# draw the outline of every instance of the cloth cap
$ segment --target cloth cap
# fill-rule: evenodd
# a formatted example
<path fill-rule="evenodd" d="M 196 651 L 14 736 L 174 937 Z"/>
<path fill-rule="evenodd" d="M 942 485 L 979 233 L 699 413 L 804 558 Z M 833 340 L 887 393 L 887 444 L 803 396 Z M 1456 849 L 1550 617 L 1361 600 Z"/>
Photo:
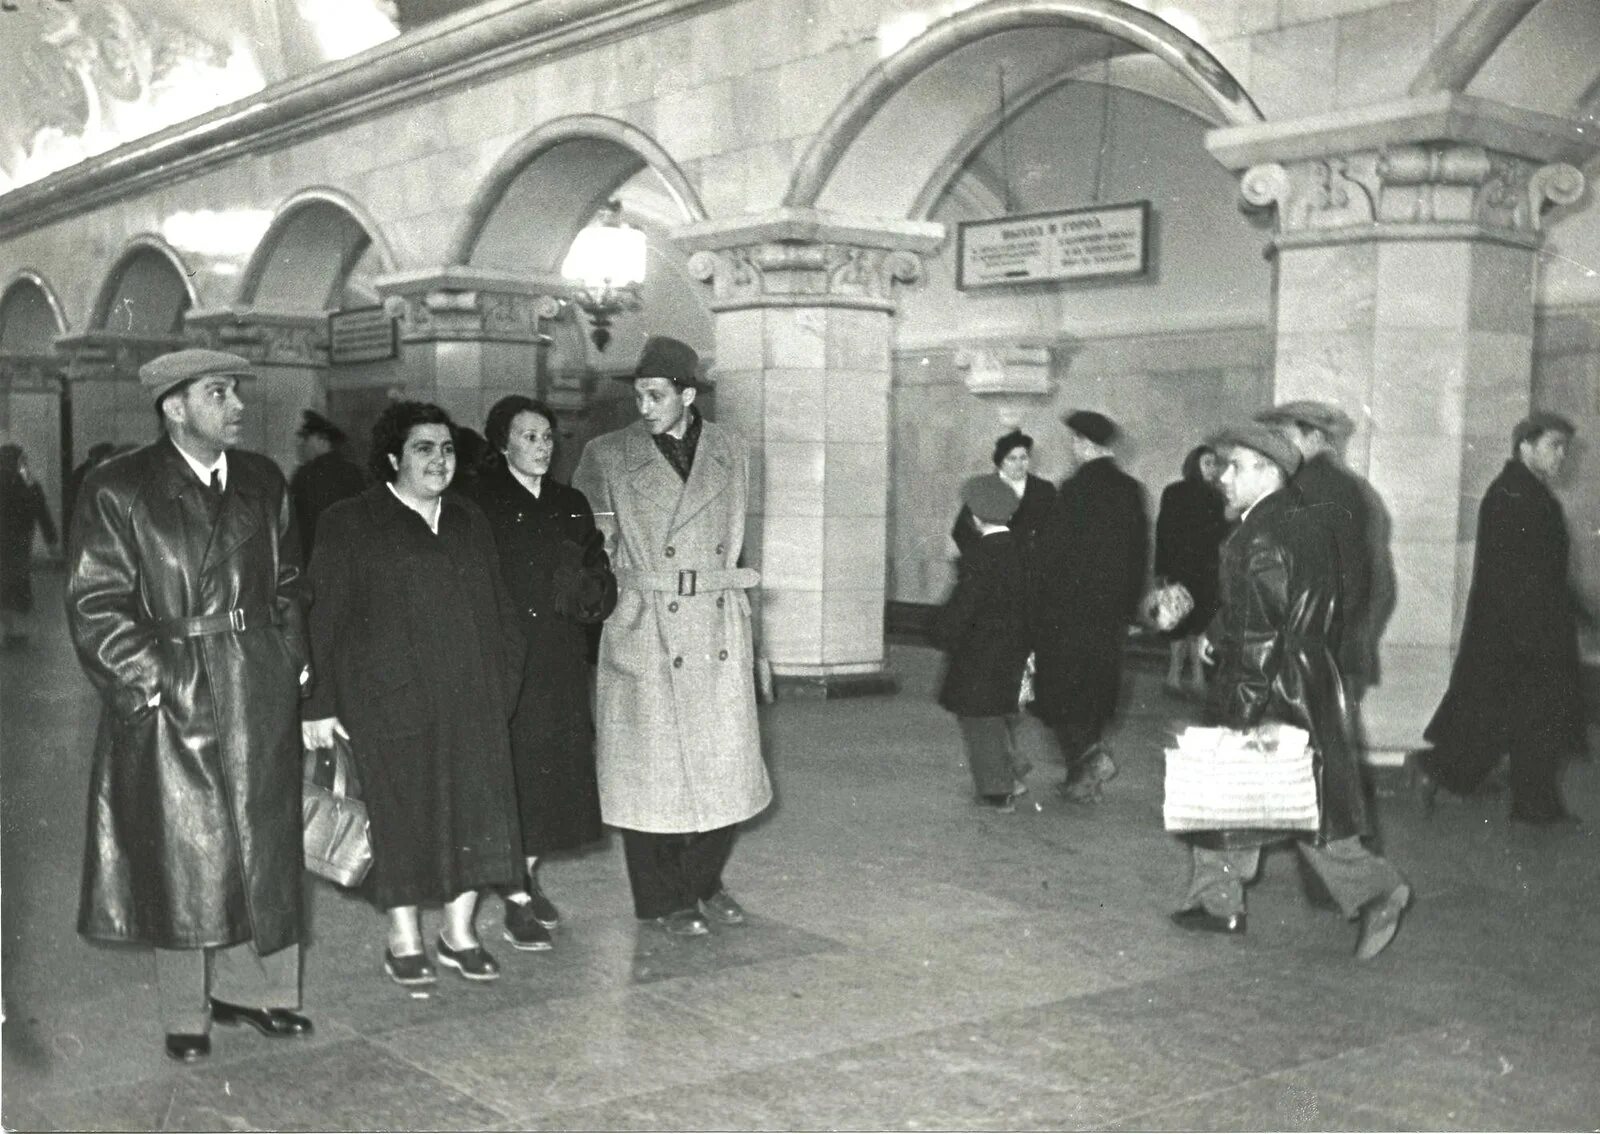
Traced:
<path fill-rule="evenodd" d="M 1535 440 L 1547 432 L 1560 432 L 1571 438 L 1576 432 L 1574 424 L 1567 418 L 1559 414 L 1548 412 L 1536 412 L 1523 419 L 1513 428 L 1513 446 L 1519 445 L 1524 441 Z"/>
<path fill-rule="evenodd" d="M 1253 450 L 1277 464 L 1291 478 L 1299 469 L 1303 459 L 1300 450 L 1278 431 L 1264 424 L 1252 421 L 1230 426 L 1217 434 L 1208 442 L 1216 449 L 1220 449 L 1242 446 Z"/>
<path fill-rule="evenodd" d="M 962 501 L 977 518 L 987 523 L 1003 525 L 1009 523 L 1020 503 L 1017 493 L 1003 482 L 997 474 L 984 474 L 971 477 L 963 485 L 961 496 Z"/>
<path fill-rule="evenodd" d="M 181 350 L 158 357 L 138 368 L 140 384 L 157 404 L 168 393 L 180 386 L 206 376 L 224 374 L 246 376 L 251 373 L 250 363 L 244 358 L 232 353 L 197 348 Z"/>
<path fill-rule="evenodd" d="M 327 418 L 314 410 L 307 409 L 302 411 L 302 422 L 297 432 L 297 437 L 320 436 L 335 444 L 344 441 L 346 436 L 343 430 Z"/>
<path fill-rule="evenodd" d="M 640 378 L 660 377 L 668 379 L 681 388 L 696 388 L 700 385 L 699 370 L 699 357 L 694 349 L 677 339 L 665 336 L 650 336 L 646 340 L 637 365 L 632 375 L 624 376 L 628 382 Z"/>
<path fill-rule="evenodd" d="M 1093 443 L 1104 446 L 1112 443 L 1119 434 L 1119 429 L 1111 419 L 1097 412 L 1077 409 L 1062 419 L 1069 429 Z"/>
<path fill-rule="evenodd" d="M 1254 420 L 1269 425 L 1300 423 L 1314 427 L 1336 442 L 1349 437 L 1354 428 L 1354 422 L 1343 410 L 1329 403 L 1312 400 L 1297 400 L 1284 403 L 1257 414 Z"/>

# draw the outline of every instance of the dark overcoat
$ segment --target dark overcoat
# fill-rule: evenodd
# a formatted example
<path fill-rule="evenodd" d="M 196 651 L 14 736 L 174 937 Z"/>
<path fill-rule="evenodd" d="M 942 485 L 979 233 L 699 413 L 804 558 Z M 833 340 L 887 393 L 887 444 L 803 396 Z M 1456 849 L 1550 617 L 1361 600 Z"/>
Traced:
<path fill-rule="evenodd" d="M 1216 613 L 1218 589 L 1219 548 L 1229 529 L 1222 493 L 1207 480 L 1186 478 L 1168 485 L 1162 492 L 1156 527 L 1154 575 L 1159 579 L 1183 584 L 1194 600 L 1194 609 L 1167 636 L 1177 638 L 1202 632 Z"/>
<path fill-rule="evenodd" d="M 307 658 L 302 618 L 300 552 L 285 481 L 274 463 L 259 454 L 230 451 L 226 491 L 219 500 L 202 484 L 169 439 L 96 466 L 82 487 L 71 531 L 66 597 L 69 626 L 81 663 L 101 694 L 103 706 L 92 766 L 79 930 L 84 936 L 176 949 L 251 943 L 263 955 L 300 941 L 302 871 L 299 679 Z M 246 627 L 187 636 L 175 620 L 222 616 Z"/>
<path fill-rule="evenodd" d="M 1334 540 L 1338 556 L 1342 617 L 1341 644 L 1338 659 L 1343 677 L 1363 687 L 1371 683 L 1377 674 L 1376 631 L 1372 624 L 1372 601 L 1375 567 L 1373 535 L 1375 521 L 1370 488 L 1360 476 L 1347 468 L 1332 453 L 1322 452 L 1305 461 L 1293 481 L 1305 509 L 1328 529 Z"/>
<path fill-rule="evenodd" d="M 291 477 L 290 484 L 305 561 L 309 562 L 314 544 L 317 524 L 323 512 L 333 504 L 361 492 L 366 487 L 367 478 L 360 468 L 338 452 L 330 451 L 319 455 L 301 465 Z"/>
<path fill-rule="evenodd" d="M 1210 708 L 1216 724 L 1247 730 L 1269 720 L 1304 728 L 1311 735 L 1320 811 L 1318 839 L 1324 841 L 1372 833 L 1351 718 L 1337 661 L 1341 620 L 1337 558 L 1331 534 L 1318 516 L 1301 507 L 1291 486 L 1260 499 L 1221 547 L 1220 608 L 1209 632 L 1216 649 L 1217 677 L 1212 686 Z M 1306 836 L 1291 832 L 1229 831 L 1194 836 L 1198 843 L 1235 847 Z"/>
<path fill-rule="evenodd" d="M 22 613 L 32 611 L 33 599 L 31 584 L 32 556 L 35 529 L 40 530 L 48 542 L 55 543 L 56 531 L 41 486 L 36 482 L 25 480 L 19 473 L 0 473 L 0 609 Z"/>
<path fill-rule="evenodd" d="M 1036 548 L 1040 611 L 1033 642 L 1037 657 L 1036 696 L 1030 710 L 1047 722 L 1103 726 L 1115 714 L 1127 628 L 1134 619 L 1144 586 L 1149 540 L 1148 520 L 1141 485 L 1107 457 L 1087 462 L 1060 486 L 1052 512 L 1040 533 Z"/>
<path fill-rule="evenodd" d="M 1050 516 L 1056 493 L 1054 486 L 1044 479 L 1030 474 L 1026 478 L 1024 490 L 1016 510 L 1007 525 L 1026 553 L 1031 553 L 1041 529 Z M 974 525 L 971 510 L 963 504 L 949 535 L 963 554 L 980 538 Z"/>
<path fill-rule="evenodd" d="M 536 497 L 501 464 L 482 473 L 469 491 L 488 519 L 498 552 L 501 572 L 527 644 L 516 710 L 511 720 L 511 746 L 521 821 L 523 853 L 530 856 L 571 849 L 596 840 L 603 835 L 595 770 L 594 729 L 589 690 L 588 633 L 615 606 L 616 586 L 590 507 L 581 492 L 546 476 Z"/>
<path fill-rule="evenodd" d="M 1518 745 L 1558 760 L 1581 753 L 1586 743 L 1576 625 L 1578 607 L 1569 578 L 1569 535 L 1560 503 L 1544 483 L 1518 461 L 1512 459 L 1490 485 L 1479 508 L 1474 566 L 1461 640 L 1448 689 L 1426 731 L 1426 738 L 1442 750 L 1488 750 L 1497 756 Z"/>
<path fill-rule="evenodd" d="M 523 647 L 517 615 L 507 595 L 488 522 L 477 505 L 451 491 L 443 494 L 437 534 L 383 482 L 333 506 L 323 516 L 311 568 L 310 630 L 315 679 L 305 718 L 338 717 L 351 736 L 351 748 L 369 815 L 375 856 L 366 891 L 380 908 L 437 903 L 484 886 L 515 883 L 523 875 L 508 726 L 521 676 Z"/>
<path fill-rule="evenodd" d="M 1011 530 L 988 533 L 964 552 L 955 589 L 933 622 L 934 642 L 949 655 L 938 699 L 941 706 L 958 716 L 977 717 L 1005 716 L 1017 712 L 1020 685 L 1030 647 L 1030 625 L 1033 609 L 1030 593 L 1027 560 L 1021 540 Z"/>

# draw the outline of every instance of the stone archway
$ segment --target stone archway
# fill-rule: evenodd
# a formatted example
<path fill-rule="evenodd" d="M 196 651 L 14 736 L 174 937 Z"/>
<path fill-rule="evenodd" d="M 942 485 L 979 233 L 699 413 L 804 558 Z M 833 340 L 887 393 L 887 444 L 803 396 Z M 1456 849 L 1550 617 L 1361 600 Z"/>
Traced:
<path fill-rule="evenodd" d="M 184 314 L 198 303 L 192 273 L 177 250 L 160 236 L 145 233 L 131 240 L 106 276 L 94 303 L 87 330 L 144 338 L 176 337 L 180 333 Z"/>
<path fill-rule="evenodd" d="M 66 521 L 62 511 L 62 488 L 72 465 L 71 404 L 53 348 L 55 340 L 68 329 L 65 316 L 52 287 L 39 272 L 25 268 L 0 290 L 0 438 L 20 445 L 28 456 L 33 473 L 42 485 L 53 514 Z"/>
<path fill-rule="evenodd" d="M 238 293 L 238 305 L 279 312 L 301 311 L 318 314 L 352 304 L 344 293 L 354 279 L 368 303 L 378 301 L 369 279 L 393 270 L 396 264 L 390 245 L 369 213 L 350 196 L 330 187 L 311 187 L 295 194 L 281 204 L 243 272 Z"/>

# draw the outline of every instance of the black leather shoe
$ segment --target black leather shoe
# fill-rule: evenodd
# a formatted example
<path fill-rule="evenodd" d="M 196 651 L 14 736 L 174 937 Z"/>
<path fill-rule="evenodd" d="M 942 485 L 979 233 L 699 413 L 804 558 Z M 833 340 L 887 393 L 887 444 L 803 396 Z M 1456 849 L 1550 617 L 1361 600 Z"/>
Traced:
<path fill-rule="evenodd" d="M 1424 816 L 1432 815 L 1436 807 L 1439 784 L 1427 772 L 1421 763 L 1421 752 L 1411 752 L 1406 755 L 1404 766 L 1409 788 Z"/>
<path fill-rule="evenodd" d="M 480 944 L 461 950 L 452 949 L 440 935 L 436 942 L 435 952 L 440 963 L 455 970 L 465 979 L 476 982 L 487 982 L 497 980 L 500 975 L 499 965 L 493 956 Z"/>
<path fill-rule="evenodd" d="M 1242 912 L 1227 916 L 1212 915 L 1202 907 L 1191 907 L 1173 913 L 1170 918 L 1173 924 L 1184 930 L 1200 932 L 1210 932 L 1231 935 L 1243 935 L 1246 931 L 1246 915 Z"/>
<path fill-rule="evenodd" d="M 1355 953 L 1356 959 L 1364 961 L 1373 959 L 1389 945 L 1397 933 L 1402 916 L 1411 901 L 1412 892 L 1408 884 L 1402 882 L 1387 894 L 1371 900 L 1361 908 L 1361 929 Z"/>
<path fill-rule="evenodd" d="M 165 1050 L 168 1057 L 179 1062 L 193 1063 L 210 1055 L 210 1041 L 207 1035 L 172 1033 L 165 1036 Z"/>
<path fill-rule="evenodd" d="M 248 1025 L 269 1038 L 290 1038 L 310 1036 L 314 1030 L 312 1022 L 304 1015 L 287 1009 L 277 1008 L 253 1008 L 236 1005 L 214 999 L 211 1002 L 212 1018 L 215 1023 L 231 1026 Z"/>
<path fill-rule="evenodd" d="M 527 879 L 526 891 L 531 899 L 530 906 L 534 917 L 545 929 L 554 929 L 560 924 L 561 918 L 559 910 L 543 892 L 536 876 L 530 875 Z"/>
<path fill-rule="evenodd" d="M 725 889 L 720 889 L 709 898 L 701 900 L 700 908 L 708 919 L 727 926 L 744 924 L 747 920 L 745 912 L 740 905 Z"/>
<path fill-rule="evenodd" d="M 711 933 L 708 920 L 695 910 L 681 910 L 652 920 L 652 924 L 656 925 L 669 935 L 677 937 L 690 937 L 701 936 Z"/>
<path fill-rule="evenodd" d="M 505 905 L 503 937 L 515 949 L 521 951 L 550 951 L 553 947 L 553 935 L 543 919 L 539 917 L 535 903 L 529 902 L 518 902 L 507 898 Z"/>

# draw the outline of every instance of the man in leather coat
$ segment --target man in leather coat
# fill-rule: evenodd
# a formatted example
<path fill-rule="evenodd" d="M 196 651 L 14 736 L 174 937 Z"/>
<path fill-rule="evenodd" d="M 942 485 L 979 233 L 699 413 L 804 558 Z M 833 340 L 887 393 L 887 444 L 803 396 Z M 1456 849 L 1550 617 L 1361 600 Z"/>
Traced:
<path fill-rule="evenodd" d="M 244 410 L 236 390 L 249 365 L 238 355 L 187 349 L 155 359 L 139 372 L 164 426 L 161 440 L 96 467 L 85 481 L 74 517 L 66 594 L 68 620 L 78 656 L 104 704 L 92 764 L 88 828 L 78 929 L 85 937 L 152 946 L 167 1053 L 186 1063 L 208 1054 L 210 1023 L 246 1024 L 275 1039 L 309 1035 L 312 1025 L 298 1012 L 302 874 L 299 686 L 308 674 L 302 620 L 299 550 L 285 478 L 268 458 L 236 449 Z"/>
<path fill-rule="evenodd" d="M 1301 462 L 1300 452 L 1279 433 L 1253 422 L 1224 431 L 1212 443 L 1227 463 L 1221 479 L 1230 515 L 1241 522 L 1221 548 L 1220 608 L 1209 634 L 1218 669 L 1210 704 L 1217 724 L 1245 731 L 1276 721 L 1310 733 L 1318 779 L 1319 829 L 1315 834 L 1267 830 L 1225 830 L 1192 835 L 1193 875 L 1184 907 L 1172 916 L 1180 928 L 1237 934 L 1245 932 L 1244 885 L 1257 873 L 1261 846 L 1291 838 L 1348 919 L 1362 919 L 1356 957 L 1372 959 L 1392 941 L 1412 892 L 1398 870 L 1361 844 L 1370 827 L 1344 689 L 1337 663 L 1341 618 L 1337 554 L 1326 526 L 1301 504 L 1289 481 Z"/>

